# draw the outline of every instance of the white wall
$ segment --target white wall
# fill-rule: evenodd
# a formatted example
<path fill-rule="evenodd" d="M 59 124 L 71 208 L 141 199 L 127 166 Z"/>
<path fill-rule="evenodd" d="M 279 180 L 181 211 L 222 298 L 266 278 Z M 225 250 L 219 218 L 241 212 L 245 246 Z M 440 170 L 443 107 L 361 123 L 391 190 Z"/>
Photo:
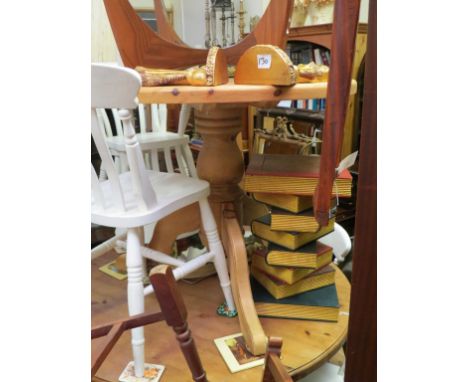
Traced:
<path fill-rule="evenodd" d="M 177 0 L 181 2 L 182 16 L 174 10 L 174 19 L 182 22 L 182 33 L 179 34 L 188 45 L 196 47 L 204 47 L 205 31 L 205 21 L 204 8 L 205 0 Z M 245 33 L 250 32 L 250 17 L 263 15 L 265 9 L 271 0 L 262 0 L 260 1 L 244 0 L 244 9 L 247 13 L 244 15 L 245 23 Z M 221 11 L 217 11 L 217 39 L 220 44 L 222 43 L 222 23 L 219 19 L 221 16 Z M 238 41 L 239 31 L 238 23 L 239 25 L 238 15 L 236 15 L 234 30 L 235 41 Z M 231 41 L 231 23 L 228 19 L 226 25 L 228 44 L 229 45 Z M 238 12 L 240 0 L 234 0 L 234 4 L 235 12 Z M 226 11 L 225 15 L 230 17 L 230 11 Z"/>
<path fill-rule="evenodd" d="M 117 48 L 111 28 L 107 16 L 104 5 L 102 0 L 92 0 L 91 31 L 92 29 L 91 38 L 92 38 L 91 45 L 91 58 L 92 62 L 117 62 L 119 57 Z"/>
<path fill-rule="evenodd" d="M 186 44 L 195 47 L 204 48 L 205 25 L 204 12 L 204 0 L 181 0 L 181 8 L 182 14 L 178 14 L 174 13 L 174 18 L 179 19 L 182 23 L 182 38 Z"/>

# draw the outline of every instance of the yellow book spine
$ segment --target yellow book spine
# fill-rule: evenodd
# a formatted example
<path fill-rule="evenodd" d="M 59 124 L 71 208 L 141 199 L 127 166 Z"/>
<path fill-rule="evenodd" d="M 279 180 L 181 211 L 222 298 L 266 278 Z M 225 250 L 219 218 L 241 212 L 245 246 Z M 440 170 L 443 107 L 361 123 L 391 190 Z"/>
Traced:
<path fill-rule="evenodd" d="M 313 199 L 309 197 L 285 194 L 275 194 L 259 193 L 255 193 L 254 198 L 258 201 L 276 207 L 281 208 L 294 213 L 298 213 L 303 211 L 313 206 Z"/>
<path fill-rule="evenodd" d="M 302 269 L 285 267 L 271 266 L 267 264 L 265 260 L 262 256 L 254 255 L 252 258 L 252 265 L 255 267 L 288 284 L 292 284 L 301 279 L 305 277 L 316 270 L 313 269 L 308 269 L 306 268 Z"/>
<path fill-rule="evenodd" d="M 285 284 L 277 284 L 266 275 L 252 266 L 251 270 L 252 274 L 257 281 L 267 289 L 269 293 L 277 299 L 288 297 L 304 292 L 333 284 L 335 279 L 335 275 L 334 272 L 328 272 L 315 276 L 307 277 L 291 285 Z"/>
<path fill-rule="evenodd" d="M 267 264 L 277 266 L 308 268 L 312 268 L 314 269 L 319 268 L 323 265 L 330 263 L 333 255 L 332 251 L 318 256 L 314 254 L 306 253 L 283 252 L 281 251 L 270 251 L 267 256 Z"/>
<path fill-rule="evenodd" d="M 258 316 L 276 317 L 311 320 L 328 321 L 338 322 L 338 309 L 322 307 L 306 307 L 291 305 L 285 305 L 265 303 L 254 303 Z"/>
<path fill-rule="evenodd" d="M 256 235 L 265 240 L 270 241 L 287 248 L 291 250 L 294 250 L 333 231 L 334 227 L 334 220 L 330 219 L 327 226 L 323 227 L 316 233 L 303 232 L 296 235 L 283 231 L 274 231 L 269 228 L 271 227 L 257 221 L 252 222 L 252 231 L 254 235 Z"/>
<path fill-rule="evenodd" d="M 244 178 L 244 191 L 251 192 L 276 193 L 281 194 L 308 195 L 313 195 L 318 183 L 318 179 L 315 178 L 307 179 L 291 177 L 269 176 L 256 176 L 246 175 Z M 337 179 L 334 183 L 332 193 L 344 197 L 351 197 L 351 181 Z"/>
<path fill-rule="evenodd" d="M 306 216 L 292 215 L 272 214 L 271 219 L 271 230 L 279 230 L 301 232 L 310 232 L 314 233 L 318 231 L 320 227 L 314 216 Z"/>

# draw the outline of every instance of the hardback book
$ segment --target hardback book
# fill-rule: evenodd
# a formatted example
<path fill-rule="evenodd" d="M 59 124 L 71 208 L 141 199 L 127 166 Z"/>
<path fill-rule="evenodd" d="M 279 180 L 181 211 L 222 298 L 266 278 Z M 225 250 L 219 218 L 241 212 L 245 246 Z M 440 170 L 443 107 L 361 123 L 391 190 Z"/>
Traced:
<path fill-rule="evenodd" d="M 333 253 L 333 248 L 332 248 L 315 240 L 293 251 L 273 243 L 269 243 L 268 252 L 265 258 L 268 265 L 304 268 L 311 268 L 316 269 L 324 266 L 332 261 Z"/>
<path fill-rule="evenodd" d="M 324 65 L 330 66 L 330 64 L 328 60 L 328 58 L 325 51 L 323 50 L 321 50 L 320 53 L 322 61 Z"/>
<path fill-rule="evenodd" d="M 251 262 L 252 266 L 266 273 L 274 278 L 282 281 L 288 284 L 292 284 L 307 276 L 315 271 L 315 269 L 307 268 L 281 267 L 283 266 L 272 266 L 267 264 L 265 259 L 266 255 L 266 251 L 259 251 L 261 250 L 253 252 Z"/>
<path fill-rule="evenodd" d="M 317 232 L 320 228 L 320 226 L 313 214 L 313 210 L 311 209 L 304 211 L 305 212 L 295 214 L 290 212 L 279 209 L 273 208 L 271 212 L 271 229 L 274 230 L 285 231 L 308 232 Z M 334 218 L 330 219 L 334 221 Z"/>
<path fill-rule="evenodd" d="M 317 64 L 323 64 L 322 58 L 321 56 L 321 52 L 319 48 L 315 48 L 314 51 L 314 56 L 316 65 Z"/>
<path fill-rule="evenodd" d="M 282 194 L 305 195 L 312 196 L 318 184 L 320 165 L 320 156 L 316 155 L 311 155 L 307 156 L 303 155 L 259 154 L 254 154 L 249 164 L 244 177 L 244 189 L 248 192 L 275 193 Z M 332 194 L 344 197 L 350 197 L 352 186 L 352 176 L 346 168 L 335 178 Z"/>
<path fill-rule="evenodd" d="M 251 277 L 251 287 L 256 309 L 258 316 L 309 320 L 330 321 L 337 322 L 339 314 L 339 303 L 335 284 L 330 285 L 298 294 L 293 296 L 280 299 L 276 299 L 257 281 Z"/>
<path fill-rule="evenodd" d="M 325 226 L 321 227 L 320 230 L 314 233 L 308 232 L 298 232 L 276 231 L 271 229 L 271 217 L 269 213 L 252 221 L 251 229 L 253 234 L 260 238 L 269 242 L 277 244 L 291 250 L 295 250 L 302 246 L 323 236 L 333 231 L 334 229 L 334 224 L 333 220 L 329 220 L 329 223 Z"/>
<path fill-rule="evenodd" d="M 260 202 L 294 213 L 299 213 L 313 207 L 313 198 L 305 196 L 292 195 L 288 194 L 276 194 L 260 193 L 255 192 L 253 195 L 254 199 Z"/>
<path fill-rule="evenodd" d="M 285 283 L 272 277 L 260 270 L 254 267 L 251 268 L 251 272 L 253 276 L 263 287 L 267 289 L 270 294 L 277 299 L 280 299 L 288 297 L 311 290 L 320 288 L 329 285 L 334 284 L 335 280 L 335 269 L 329 265 L 317 270 L 311 274 L 291 285 Z"/>

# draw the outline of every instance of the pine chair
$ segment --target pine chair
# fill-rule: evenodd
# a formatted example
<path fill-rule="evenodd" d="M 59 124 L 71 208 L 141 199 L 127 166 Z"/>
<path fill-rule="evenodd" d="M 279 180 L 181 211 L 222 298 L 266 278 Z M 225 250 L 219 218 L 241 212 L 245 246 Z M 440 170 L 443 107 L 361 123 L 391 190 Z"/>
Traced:
<path fill-rule="evenodd" d="M 127 229 L 127 253 L 126 260 L 128 279 L 128 300 L 129 314 L 133 316 L 144 312 L 144 295 L 153 292 L 152 286 L 143 288 L 143 256 L 161 263 L 178 266 L 173 270 L 176 281 L 211 261 L 216 269 L 229 311 L 235 310 L 224 252 L 213 215 L 207 200 L 210 191 L 208 182 L 176 173 L 165 173 L 146 169 L 142 151 L 134 129 L 131 110 L 138 106 L 137 95 L 141 86 L 141 79 L 137 72 L 131 69 L 102 64 L 92 64 L 92 107 L 91 111 L 92 127 L 92 135 L 108 178 L 108 180 L 100 182 L 94 169 L 91 165 L 92 197 L 92 222 L 101 225 Z M 203 227 L 210 251 L 186 263 L 165 254 L 142 247 L 143 241 L 143 226 L 156 222 L 174 212 L 194 203 L 198 203 Z M 122 121 L 129 171 L 119 174 L 107 145 L 107 141 L 99 124 L 96 108 L 119 108 L 118 115 Z M 140 377 L 143 373 L 144 359 L 144 339 L 143 328 L 134 328 L 132 332 L 132 343 L 136 374 Z"/>
<path fill-rule="evenodd" d="M 162 312 L 141 314 L 131 318 L 110 323 L 96 327 L 91 330 L 91 338 L 93 339 L 106 336 L 105 341 L 101 342 L 100 346 L 94 353 L 92 358 L 91 373 L 93 381 L 100 381 L 94 376 L 113 347 L 125 330 L 135 328 L 165 320 L 167 324 L 172 327 L 188 365 L 191 371 L 193 380 L 199 382 L 203 382 L 207 381 L 205 372 L 201 363 L 196 346 L 187 323 L 187 311 L 182 297 L 178 289 L 171 269 L 166 265 L 160 265 L 151 272 L 150 279 L 160 306 Z"/>

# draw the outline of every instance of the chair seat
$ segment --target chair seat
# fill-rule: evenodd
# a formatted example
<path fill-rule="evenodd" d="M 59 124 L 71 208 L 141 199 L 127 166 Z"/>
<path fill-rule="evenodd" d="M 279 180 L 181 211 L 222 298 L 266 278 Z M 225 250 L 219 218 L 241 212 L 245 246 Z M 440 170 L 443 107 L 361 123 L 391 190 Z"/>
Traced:
<path fill-rule="evenodd" d="M 151 132 L 139 134 L 136 135 L 142 151 L 146 151 L 151 150 L 155 148 L 155 144 L 159 144 L 157 148 L 162 148 L 166 146 L 174 147 L 175 145 L 179 145 L 188 144 L 189 140 L 188 135 L 181 136 L 177 133 L 167 132 Z M 116 151 L 121 152 L 125 152 L 125 138 L 122 136 L 113 136 L 111 137 L 105 138 L 109 148 Z"/>
<path fill-rule="evenodd" d="M 196 202 L 208 196 L 210 192 L 209 183 L 203 180 L 198 179 L 175 173 L 165 173 L 152 171 L 148 171 L 149 178 L 152 186 L 157 192 L 157 203 L 155 207 L 148 210 L 139 208 L 137 201 L 133 192 L 132 180 L 130 172 L 126 172 L 119 175 L 120 182 L 127 209 L 123 212 L 118 208 L 113 205 L 111 184 L 109 180 L 100 183 L 103 195 L 105 209 L 99 207 L 92 198 L 91 213 L 91 222 L 101 225 L 112 227 L 120 227 L 129 228 L 141 226 L 155 222 L 177 210 Z"/>

